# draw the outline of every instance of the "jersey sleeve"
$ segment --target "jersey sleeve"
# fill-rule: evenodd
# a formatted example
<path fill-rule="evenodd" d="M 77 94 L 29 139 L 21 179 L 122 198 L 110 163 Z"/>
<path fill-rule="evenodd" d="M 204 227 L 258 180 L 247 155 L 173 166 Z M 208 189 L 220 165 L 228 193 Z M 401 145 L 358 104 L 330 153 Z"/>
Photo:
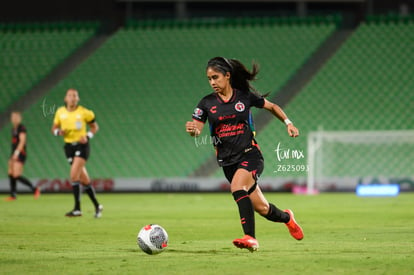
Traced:
<path fill-rule="evenodd" d="M 207 119 L 207 111 L 205 105 L 205 100 L 203 99 L 198 103 L 197 107 L 194 110 L 193 115 L 192 113 L 192 118 L 203 123 L 205 123 Z"/>
<path fill-rule="evenodd" d="M 60 126 L 61 122 L 60 121 L 60 108 L 56 111 L 53 122 L 54 124 L 55 125 Z"/>
<path fill-rule="evenodd" d="M 255 93 L 251 92 L 249 93 L 249 97 L 251 105 L 252 106 L 254 106 L 258 108 L 263 108 L 265 103 L 265 101 L 264 97 Z"/>
<path fill-rule="evenodd" d="M 21 133 L 26 133 L 27 131 L 25 126 L 21 124 L 20 125 L 18 129 L 18 133 L 20 134 Z"/>
<path fill-rule="evenodd" d="M 86 123 L 91 123 L 95 122 L 95 115 L 93 111 L 91 110 L 85 109 L 85 113 L 84 114 Z"/>

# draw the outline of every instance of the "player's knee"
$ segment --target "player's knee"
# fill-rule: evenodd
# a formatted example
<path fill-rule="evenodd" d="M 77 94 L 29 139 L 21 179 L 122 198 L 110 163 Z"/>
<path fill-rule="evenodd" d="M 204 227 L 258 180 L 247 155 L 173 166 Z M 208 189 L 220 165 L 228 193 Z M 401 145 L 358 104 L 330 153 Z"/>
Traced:
<path fill-rule="evenodd" d="M 262 216 L 266 216 L 268 214 L 269 210 L 269 206 L 267 205 L 266 205 L 260 204 L 262 205 L 255 206 L 255 211 Z"/>
<path fill-rule="evenodd" d="M 71 173 L 70 178 L 71 182 L 79 182 L 80 181 L 80 177 L 76 175 L 72 175 Z"/>
<path fill-rule="evenodd" d="M 17 178 L 22 174 L 18 172 L 14 172 L 11 174 L 13 178 Z"/>
<path fill-rule="evenodd" d="M 80 182 L 82 180 L 81 175 L 81 173 L 75 169 L 72 169 L 70 173 L 70 178 L 72 182 L 77 181 L 75 182 Z"/>
<path fill-rule="evenodd" d="M 230 187 L 232 193 L 233 193 L 239 190 L 243 190 L 247 192 L 248 190 L 248 186 L 246 185 L 238 184 L 234 184 L 232 183 Z"/>

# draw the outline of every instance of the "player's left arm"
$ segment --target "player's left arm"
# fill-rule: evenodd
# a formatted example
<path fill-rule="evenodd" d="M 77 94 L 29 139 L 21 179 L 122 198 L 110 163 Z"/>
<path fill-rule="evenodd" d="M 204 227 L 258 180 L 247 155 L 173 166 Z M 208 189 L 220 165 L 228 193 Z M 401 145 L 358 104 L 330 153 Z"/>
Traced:
<path fill-rule="evenodd" d="M 19 142 L 12 156 L 13 160 L 17 160 L 18 159 L 18 155 L 24 150 L 24 147 L 26 143 L 26 134 L 25 132 L 21 132 L 20 134 L 19 132 Z"/>
<path fill-rule="evenodd" d="M 92 133 L 94 136 L 99 130 L 99 126 L 97 122 L 96 121 L 92 121 L 94 122 L 88 123 L 89 129 L 88 133 L 89 132 Z"/>
<path fill-rule="evenodd" d="M 87 123 L 89 129 L 86 135 L 81 137 L 79 142 L 83 144 L 87 143 L 90 139 L 92 139 L 97 132 L 98 132 L 99 128 L 98 123 L 95 121 L 91 121 L 93 122 Z"/>
<path fill-rule="evenodd" d="M 286 124 L 288 133 L 291 137 L 296 137 L 299 135 L 299 131 L 288 118 L 284 111 L 281 108 L 281 107 L 276 104 L 271 102 L 264 98 L 265 102 L 263 108 L 269 111 L 270 112 L 281 121 Z"/>
<path fill-rule="evenodd" d="M 80 143 L 86 143 L 91 139 L 92 139 L 99 129 L 98 123 L 96 121 L 96 117 L 93 111 L 91 110 L 85 110 L 85 122 L 86 122 L 89 129 L 86 135 L 87 136 L 81 137 Z"/>

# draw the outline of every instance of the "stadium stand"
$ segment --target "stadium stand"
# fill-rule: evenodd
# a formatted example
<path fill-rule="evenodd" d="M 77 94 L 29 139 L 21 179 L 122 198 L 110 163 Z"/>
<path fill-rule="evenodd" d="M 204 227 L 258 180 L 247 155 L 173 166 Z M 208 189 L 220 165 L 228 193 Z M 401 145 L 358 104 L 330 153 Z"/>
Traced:
<path fill-rule="evenodd" d="M 331 58 L 315 77 L 285 109 L 302 133 L 300 138 L 293 140 L 286 135 L 279 122 L 275 121 L 258 134 L 258 139 L 265 155 L 267 167 L 263 176 L 306 176 L 305 172 L 289 173 L 274 172 L 280 163 L 294 164 L 306 164 L 306 159 L 278 162 L 275 150 L 279 142 L 282 148 L 300 150 L 306 155 L 306 148 L 307 134 L 320 128 L 324 130 L 397 130 L 412 129 L 414 122 L 414 118 L 412 114 L 414 99 L 414 80 L 411 76 L 413 71 L 414 57 L 411 53 L 414 51 L 414 17 L 379 16 L 370 18 L 366 23 L 361 24 L 353 34 L 345 43 L 333 58 Z M 405 150 L 396 146 L 396 150 Z M 375 162 L 380 160 L 370 160 Z"/>
<path fill-rule="evenodd" d="M 44 77 L 77 48 L 89 38 L 94 35 L 98 27 L 98 23 L 77 23 L 64 22 L 60 23 L 43 23 L 31 24 L 27 23 L 17 24 L 0 24 L 0 58 L 2 61 L 0 65 L 0 91 L 0 113 L 4 111 L 6 107 L 19 98 Z"/>
<path fill-rule="evenodd" d="M 92 56 L 25 113 L 25 122 L 31 134 L 29 138 L 29 159 L 26 171 L 29 177 L 66 177 L 68 169 L 62 150 L 62 141 L 52 136 L 49 132 L 55 108 L 61 105 L 65 91 L 72 86 L 79 90 L 82 104 L 94 110 L 101 128 L 100 133 L 93 139 L 91 158 L 88 164 L 90 173 L 95 177 L 176 177 L 187 176 L 214 153 L 208 138 L 207 126 L 200 139 L 190 139 L 184 131 L 184 123 L 191 118 L 191 113 L 200 99 L 211 91 L 204 73 L 206 60 L 220 55 L 239 59 L 248 64 L 254 60 L 260 63 L 262 71 L 255 87 L 264 92 L 277 90 L 305 61 L 313 52 L 336 28 L 335 20 L 291 21 L 278 22 L 266 19 L 255 19 L 213 24 L 196 23 L 175 24 L 136 25 L 120 30 L 99 49 Z M 1 136 L 7 136 L 10 129 L 2 129 Z M 2 147 L 7 147 L 7 142 L 3 142 Z"/>

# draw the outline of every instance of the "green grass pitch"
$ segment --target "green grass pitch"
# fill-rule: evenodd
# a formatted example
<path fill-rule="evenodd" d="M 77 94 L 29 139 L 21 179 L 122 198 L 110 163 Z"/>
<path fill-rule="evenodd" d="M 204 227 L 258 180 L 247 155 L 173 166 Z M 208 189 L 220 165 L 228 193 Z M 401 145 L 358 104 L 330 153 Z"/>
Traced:
<path fill-rule="evenodd" d="M 232 240 L 242 236 L 237 209 L 231 194 L 97 194 L 105 208 L 102 219 L 93 219 L 93 207 L 87 196 L 83 195 L 83 218 L 67 218 L 63 215 L 72 207 L 72 196 L 68 194 L 52 195 L 43 195 L 36 202 L 30 195 L 20 195 L 16 202 L 0 202 L 0 274 L 246 274 L 414 274 L 414 213 L 413 209 L 414 193 L 405 193 L 396 197 L 382 198 L 362 198 L 352 194 L 323 194 L 315 196 L 297 196 L 289 194 L 266 193 L 267 198 L 281 208 L 293 208 L 297 220 L 304 228 L 305 238 L 300 242 L 292 238 L 283 224 L 271 223 L 256 214 L 256 232 L 260 245 L 260 251 L 253 253 L 233 247 Z M 136 236 L 141 227 L 149 223 L 159 223 L 169 232 L 169 248 L 160 255 L 147 255 L 136 246 Z"/>

